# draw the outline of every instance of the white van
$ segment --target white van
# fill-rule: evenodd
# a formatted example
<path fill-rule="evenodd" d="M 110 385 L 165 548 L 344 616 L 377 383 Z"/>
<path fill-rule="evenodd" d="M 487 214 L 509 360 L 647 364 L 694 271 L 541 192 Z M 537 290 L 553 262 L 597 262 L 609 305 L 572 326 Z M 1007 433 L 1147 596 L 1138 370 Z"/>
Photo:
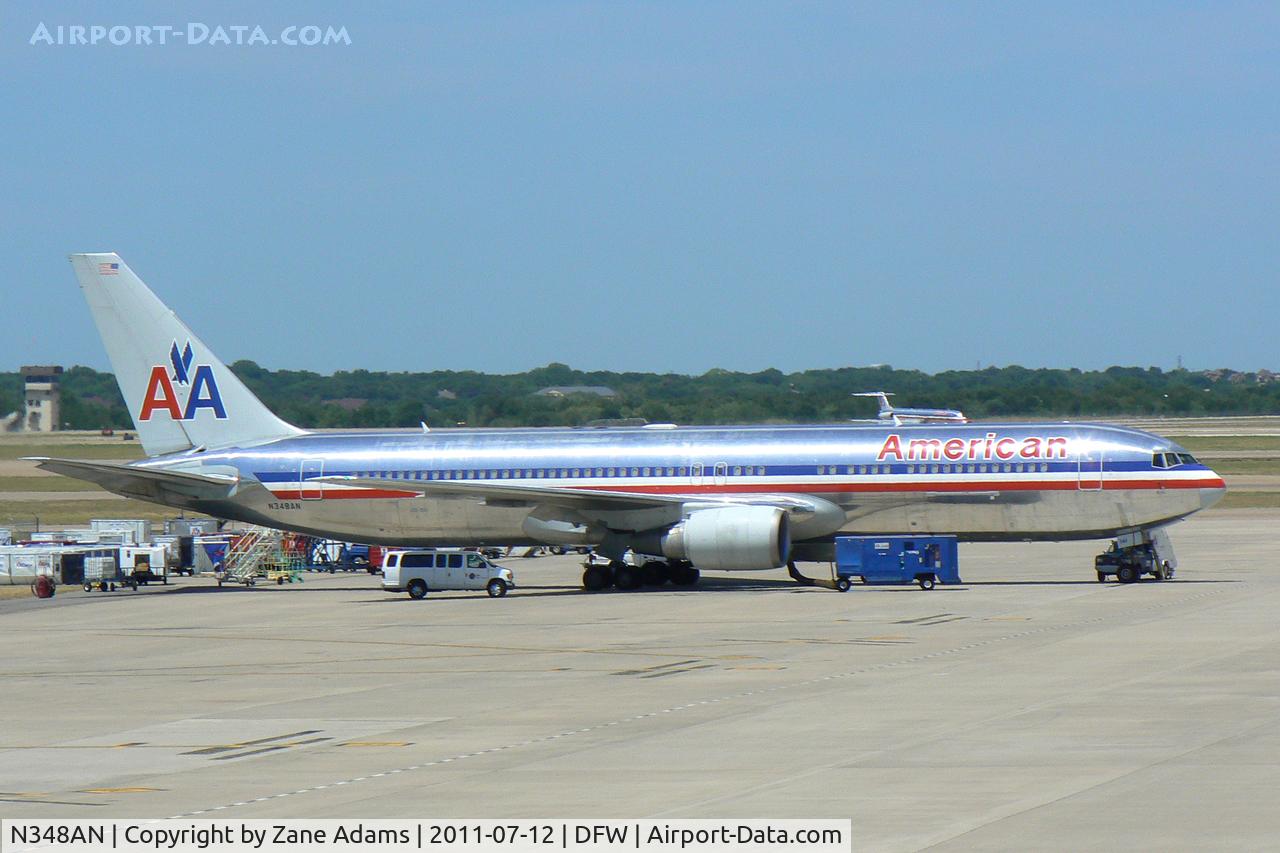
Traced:
<path fill-rule="evenodd" d="M 485 589 L 491 597 L 501 597 L 515 587 L 513 574 L 510 570 L 492 563 L 480 553 L 443 548 L 415 550 L 393 550 L 385 553 L 383 563 L 383 590 L 389 592 L 408 592 L 411 598 L 418 599 L 424 598 L 429 590 L 474 590 Z"/>

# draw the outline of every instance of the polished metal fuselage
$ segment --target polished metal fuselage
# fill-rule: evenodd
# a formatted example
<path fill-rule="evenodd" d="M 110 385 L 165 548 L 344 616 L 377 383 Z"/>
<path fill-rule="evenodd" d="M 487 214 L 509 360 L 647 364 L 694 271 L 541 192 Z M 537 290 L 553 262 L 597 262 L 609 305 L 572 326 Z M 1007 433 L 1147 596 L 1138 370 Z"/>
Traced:
<path fill-rule="evenodd" d="M 256 446 L 189 452 L 142 461 L 141 466 L 236 474 L 240 481 L 231 498 L 215 501 L 182 501 L 183 506 L 223 517 L 353 541 L 414 545 L 536 544 L 523 526 L 532 504 L 467 496 L 421 496 L 412 490 L 411 481 L 455 481 L 687 496 L 691 506 L 745 499 L 767 502 L 771 496 L 797 496 L 837 507 L 843 519 L 816 532 L 796 529 L 796 541 L 830 542 L 834 535 L 892 533 L 954 534 L 966 540 L 1058 540 L 1103 537 L 1178 520 L 1218 500 L 1225 486 L 1217 474 L 1197 462 L 1166 469 L 1153 465 L 1153 453 L 1184 451 L 1166 439 L 1143 431 L 1102 424 L 981 424 L 884 426 L 876 424 L 598 429 L 499 429 L 309 433 Z M 334 477 L 405 480 L 405 489 L 334 484 Z"/>

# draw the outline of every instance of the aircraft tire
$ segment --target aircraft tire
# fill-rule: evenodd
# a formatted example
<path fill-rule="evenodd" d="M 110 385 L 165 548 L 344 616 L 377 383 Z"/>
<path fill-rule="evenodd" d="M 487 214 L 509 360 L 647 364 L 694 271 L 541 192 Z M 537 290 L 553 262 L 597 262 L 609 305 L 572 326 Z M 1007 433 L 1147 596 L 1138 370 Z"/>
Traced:
<path fill-rule="evenodd" d="M 620 563 L 614 567 L 614 583 L 617 588 L 625 590 L 632 590 L 640 588 L 643 583 L 643 578 L 641 572 L 636 568 L 624 563 Z"/>
<path fill-rule="evenodd" d="M 669 574 L 667 563 L 660 561 L 647 561 L 641 568 L 641 576 L 645 585 L 654 586 L 661 586 L 668 580 Z"/>
<path fill-rule="evenodd" d="M 670 570 L 672 583 L 677 586 L 688 587 L 696 585 L 700 578 L 700 573 L 697 569 L 686 563 L 683 562 L 677 565 L 671 565 Z"/>
<path fill-rule="evenodd" d="M 587 591 L 601 591 L 613 584 L 613 576 L 611 571 L 607 566 L 591 565 L 583 572 L 582 585 Z"/>
<path fill-rule="evenodd" d="M 407 591 L 410 597 L 415 600 L 421 600 L 427 595 L 428 589 L 426 583 L 420 579 L 413 579 L 407 586 Z"/>

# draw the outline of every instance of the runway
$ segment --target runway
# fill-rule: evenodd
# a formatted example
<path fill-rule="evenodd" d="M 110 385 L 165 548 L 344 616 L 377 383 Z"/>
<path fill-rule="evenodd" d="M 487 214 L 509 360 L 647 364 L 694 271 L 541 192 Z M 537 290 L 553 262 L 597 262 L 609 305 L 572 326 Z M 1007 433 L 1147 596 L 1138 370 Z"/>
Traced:
<path fill-rule="evenodd" d="M 1181 563 L 1176 581 L 1096 584 L 1091 559 L 1104 543 L 966 545 L 961 552 L 962 587 L 856 587 L 849 593 L 797 587 L 782 572 L 708 577 L 698 589 L 585 594 L 578 588 L 580 569 L 572 556 L 508 560 L 520 587 L 503 600 L 470 593 L 437 593 L 421 603 L 385 594 L 368 575 L 309 576 L 301 586 L 219 590 L 201 578 L 135 594 L 62 593 L 54 601 L 0 600 L 7 654 L 0 666 L 0 814 L 6 817 L 851 817 L 858 849 L 1260 849 L 1280 835 L 1273 791 L 1280 790 L 1280 581 L 1267 532 L 1280 518 L 1276 510 L 1216 510 L 1170 529 Z"/>

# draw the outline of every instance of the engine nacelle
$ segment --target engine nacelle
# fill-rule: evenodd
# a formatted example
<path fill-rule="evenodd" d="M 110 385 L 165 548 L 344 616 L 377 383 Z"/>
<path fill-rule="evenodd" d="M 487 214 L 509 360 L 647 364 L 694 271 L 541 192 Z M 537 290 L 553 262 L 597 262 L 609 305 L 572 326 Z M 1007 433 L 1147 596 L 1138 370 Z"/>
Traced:
<path fill-rule="evenodd" d="M 780 567 L 787 563 L 791 551 L 788 514 L 775 506 L 736 506 L 701 509 L 664 532 L 634 538 L 633 548 L 643 553 L 661 554 L 669 558 L 689 560 L 695 568 L 713 570 L 760 570 Z"/>

